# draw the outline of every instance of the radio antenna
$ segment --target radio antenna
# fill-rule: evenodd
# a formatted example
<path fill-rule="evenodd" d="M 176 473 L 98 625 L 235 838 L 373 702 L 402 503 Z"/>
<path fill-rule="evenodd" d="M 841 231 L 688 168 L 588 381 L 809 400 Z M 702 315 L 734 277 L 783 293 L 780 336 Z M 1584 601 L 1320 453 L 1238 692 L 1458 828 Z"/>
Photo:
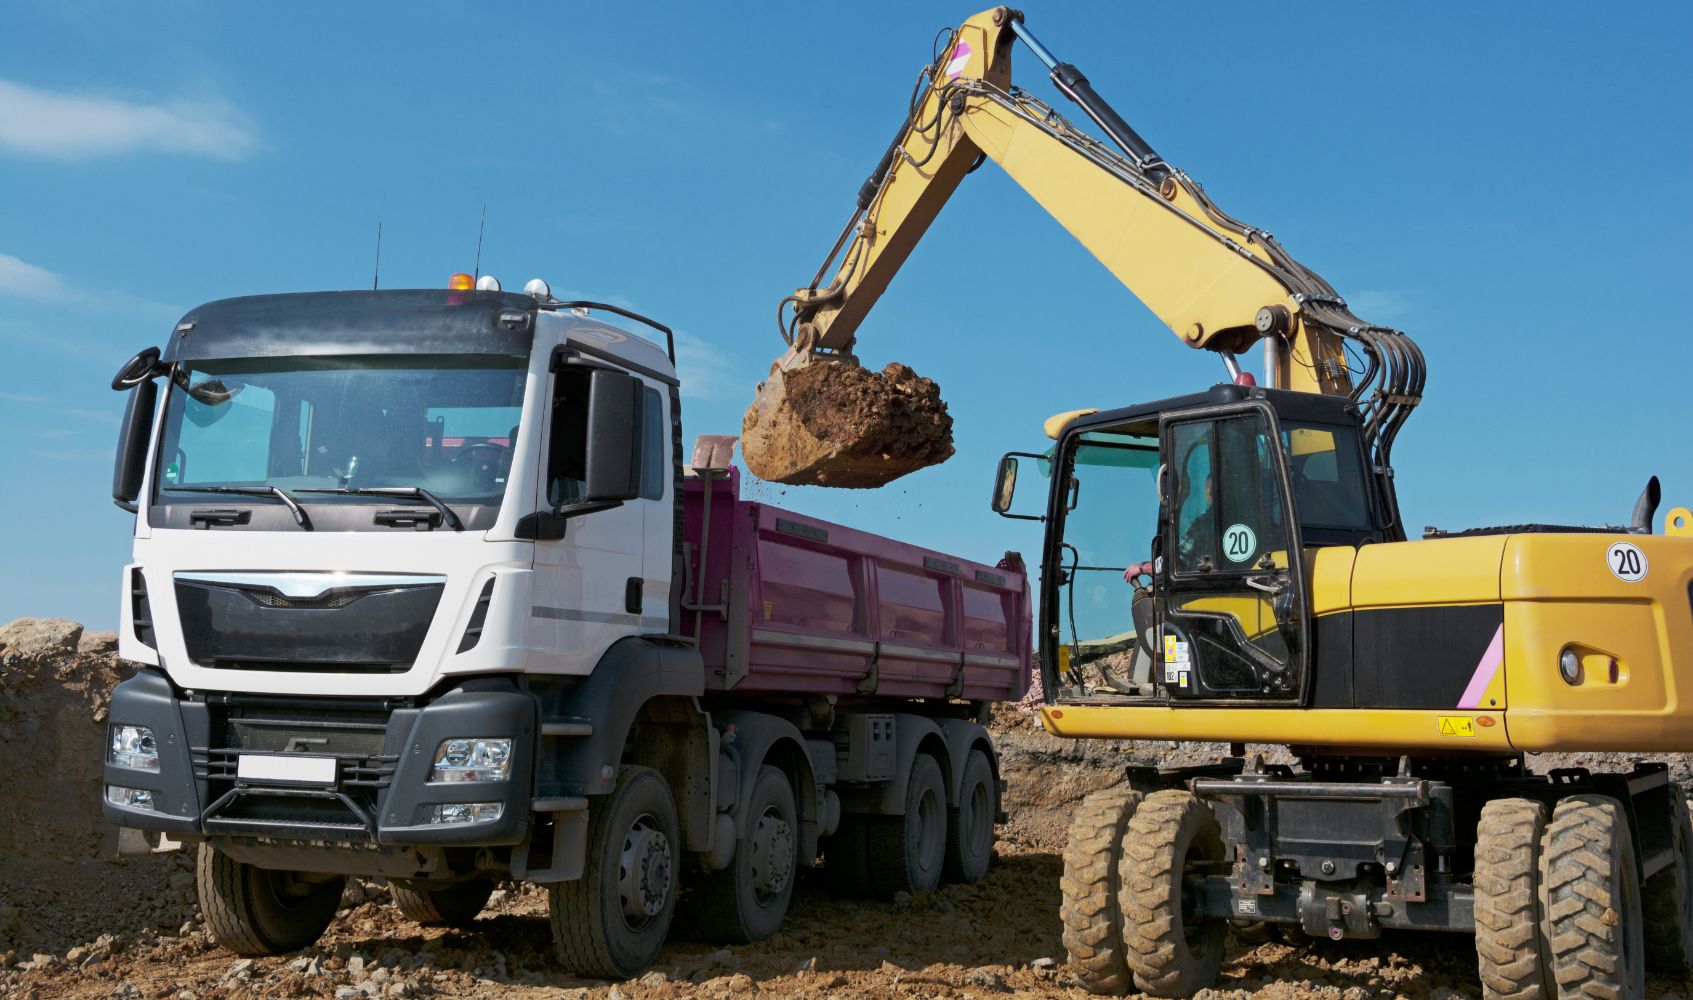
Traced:
<path fill-rule="evenodd" d="M 479 223 L 479 230 L 475 261 L 475 269 L 474 278 L 479 279 L 480 275 L 480 255 L 482 250 L 483 236 L 485 228 L 486 207 L 485 202 L 481 210 L 481 217 Z"/>
<path fill-rule="evenodd" d="M 380 258 L 382 234 L 382 222 L 379 220 L 376 242 L 376 248 L 374 272 L 373 277 L 373 291 L 379 289 L 380 262 Z"/>

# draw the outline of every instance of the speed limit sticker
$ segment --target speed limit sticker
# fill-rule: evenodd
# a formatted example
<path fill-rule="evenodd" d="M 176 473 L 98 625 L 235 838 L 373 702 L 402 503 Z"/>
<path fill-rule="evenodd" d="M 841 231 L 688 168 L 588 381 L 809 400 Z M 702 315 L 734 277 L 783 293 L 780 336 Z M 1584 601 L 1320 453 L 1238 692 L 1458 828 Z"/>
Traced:
<path fill-rule="evenodd" d="M 1256 552 L 1256 540 L 1255 533 L 1251 527 L 1241 522 L 1228 527 L 1223 534 L 1223 549 L 1225 557 L 1232 562 L 1248 562 Z"/>
<path fill-rule="evenodd" d="M 1625 582 L 1639 582 L 1646 577 L 1648 570 L 1647 558 L 1642 550 L 1632 542 L 1616 542 L 1608 548 L 1606 558 L 1608 567 L 1614 575 Z"/>

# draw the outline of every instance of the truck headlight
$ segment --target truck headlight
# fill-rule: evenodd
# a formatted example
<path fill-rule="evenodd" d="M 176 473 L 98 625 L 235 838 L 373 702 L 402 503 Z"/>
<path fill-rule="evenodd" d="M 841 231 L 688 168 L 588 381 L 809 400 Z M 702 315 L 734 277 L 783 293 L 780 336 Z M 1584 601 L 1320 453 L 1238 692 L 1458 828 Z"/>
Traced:
<path fill-rule="evenodd" d="M 510 771 L 512 739 L 482 739 L 462 738 L 445 740 L 439 745 L 429 779 L 431 783 L 454 782 L 487 782 L 508 780 Z"/>
<path fill-rule="evenodd" d="M 434 824 L 453 824 L 487 822 L 498 820 L 503 815 L 503 803 L 495 802 L 463 803 L 440 804 L 433 806 L 429 814 L 429 823 Z"/>
<path fill-rule="evenodd" d="M 150 728 L 140 726 L 112 724 L 109 728 L 110 740 L 108 763 L 119 767 L 154 772 L 158 772 L 160 768 L 156 741 Z"/>
<path fill-rule="evenodd" d="M 157 811 L 152 790 L 109 785 L 105 789 L 107 801 L 114 805 L 148 811 Z"/>

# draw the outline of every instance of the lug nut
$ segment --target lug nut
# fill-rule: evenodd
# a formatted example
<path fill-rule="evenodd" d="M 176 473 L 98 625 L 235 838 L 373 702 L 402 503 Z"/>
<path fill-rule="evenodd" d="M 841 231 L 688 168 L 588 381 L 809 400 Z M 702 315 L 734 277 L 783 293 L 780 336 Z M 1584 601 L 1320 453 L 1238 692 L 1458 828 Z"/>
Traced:
<path fill-rule="evenodd" d="M 1325 860 L 1320 865 L 1321 871 L 1325 874 L 1332 874 L 1336 871 L 1335 864 L 1330 860 Z"/>

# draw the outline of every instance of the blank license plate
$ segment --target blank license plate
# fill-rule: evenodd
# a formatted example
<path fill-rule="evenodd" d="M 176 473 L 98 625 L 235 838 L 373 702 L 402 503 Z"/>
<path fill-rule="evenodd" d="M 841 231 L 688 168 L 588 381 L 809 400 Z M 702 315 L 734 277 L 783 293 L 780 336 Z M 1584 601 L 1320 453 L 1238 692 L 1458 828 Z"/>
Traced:
<path fill-rule="evenodd" d="M 336 778 L 336 759 L 331 757 L 287 755 L 255 755 L 246 754 L 238 756 L 237 778 L 246 781 L 277 781 L 329 785 L 334 783 Z"/>

